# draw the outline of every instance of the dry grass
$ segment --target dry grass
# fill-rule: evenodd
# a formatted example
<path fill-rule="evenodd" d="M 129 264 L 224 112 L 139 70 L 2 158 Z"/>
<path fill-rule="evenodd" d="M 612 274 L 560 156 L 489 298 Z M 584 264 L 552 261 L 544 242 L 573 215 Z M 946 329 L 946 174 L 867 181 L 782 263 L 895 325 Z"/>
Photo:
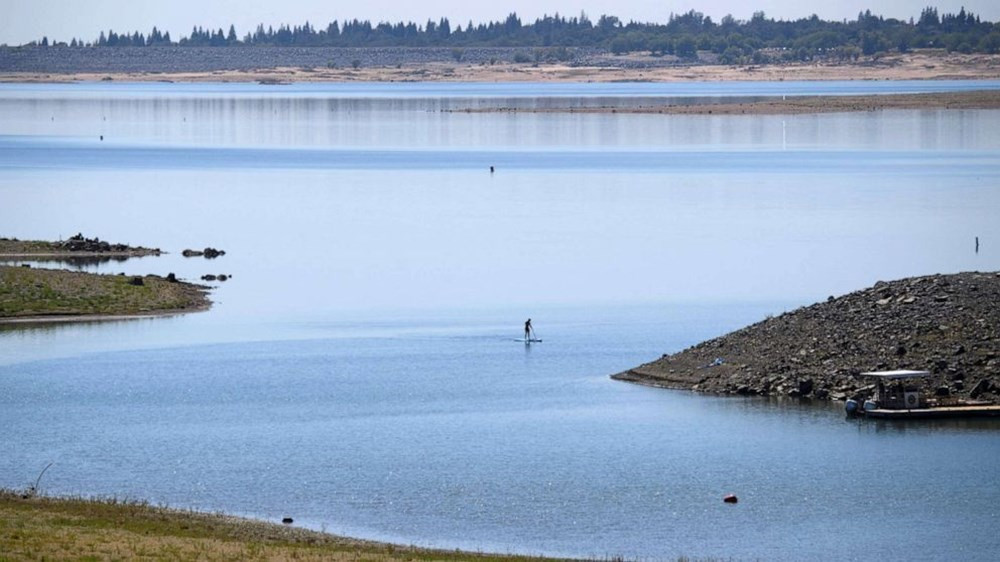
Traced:
<path fill-rule="evenodd" d="M 130 276 L 102 275 L 89 273 L 6 266 L 0 266 L 0 319 L 45 316 L 76 315 L 129 315 L 205 309 L 208 305 L 205 287 L 181 282 L 172 283 L 158 276 L 146 275 L 141 286 L 130 285 Z"/>
<path fill-rule="evenodd" d="M 27 498 L 8 490 L 0 490 L 0 561 L 87 560 L 242 561 L 246 560 L 289 561 L 444 561 L 467 560 L 527 562 L 538 558 L 427 550 L 351 539 L 285 526 L 225 516 L 180 511 L 150 506 L 141 502 L 124 502 L 115 500 Z"/>
<path fill-rule="evenodd" d="M 60 249 L 55 242 L 33 240 L 31 241 L 18 240 L 14 239 L 0 238 L 0 255 L 8 254 L 17 255 L 23 254 L 54 253 L 60 251 Z"/>

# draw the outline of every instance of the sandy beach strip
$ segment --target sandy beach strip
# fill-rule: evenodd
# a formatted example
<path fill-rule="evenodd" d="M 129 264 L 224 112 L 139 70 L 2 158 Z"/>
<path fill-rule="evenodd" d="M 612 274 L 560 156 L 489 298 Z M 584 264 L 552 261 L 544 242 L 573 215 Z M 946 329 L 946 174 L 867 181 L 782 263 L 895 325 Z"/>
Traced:
<path fill-rule="evenodd" d="M 635 54 L 607 58 L 602 65 L 589 65 L 558 63 L 512 63 L 480 64 L 457 62 L 415 62 L 402 64 L 353 67 L 272 67 L 244 70 L 215 69 L 193 72 L 175 72 L 161 71 L 125 72 L 113 68 L 100 72 L 17 72 L 0 68 L 0 83 L 144 82 L 223 83 L 230 82 L 271 84 L 377 82 L 594 83 L 632 82 L 775 81 L 888 80 L 975 80 L 1000 79 L 1000 55 L 946 53 L 942 51 L 894 54 L 848 62 L 803 62 L 759 65 L 667 64 L 657 57 Z"/>

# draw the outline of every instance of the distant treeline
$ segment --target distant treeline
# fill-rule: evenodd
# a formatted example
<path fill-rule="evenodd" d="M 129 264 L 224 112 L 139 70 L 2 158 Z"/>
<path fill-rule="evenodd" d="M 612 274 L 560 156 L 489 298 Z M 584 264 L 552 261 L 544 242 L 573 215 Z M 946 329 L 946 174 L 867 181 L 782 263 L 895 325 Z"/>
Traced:
<path fill-rule="evenodd" d="M 332 23 L 320 29 L 307 22 L 301 26 L 259 27 L 240 38 L 234 26 L 213 31 L 195 27 L 188 36 L 174 41 L 169 34 L 154 27 L 150 34 L 102 32 L 94 42 L 76 40 L 57 44 L 73 47 L 167 46 L 201 46 L 224 47 L 238 45 L 356 47 L 414 47 L 437 46 L 453 47 L 458 60 L 462 47 L 603 47 L 617 54 L 647 51 L 655 55 L 675 55 L 683 58 L 696 57 L 699 50 L 715 53 L 722 63 L 765 62 L 769 60 L 808 60 L 818 57 L 848 59 L 894 51 L 903 52 L 916 48 L 939 48 L 966 53 L 997 53 L 1000 49 L 1000 23 L 984 21 L 963 8 L 956 14 L 939 14 L 935 7 L 926 7 L 917 20 L 906 21 L 874 15 L 869 11 L 859 13 L 856 20 L 824 21 L 815 16 L 791 21 L 770 19 L 762 12 L 755 12 L 750 20 L 738 20 L 728 15 L 717 22 L 695 10 L 679 15 L 672 14 L 667 23 L 622 23 L 617 17 L 604 15 L 594 22 L 583 13 L 578 17 L 546 16 L 524 24 L 515 13 L 500 21 L 452 27 L 447 17 L 421 25 L 414 23 L 377 23 L 356 20 Z M 571 59 L 573 53 L 566 49 L 552 51 Z M 48 38 L 32 45 L 51 46 Z"/>

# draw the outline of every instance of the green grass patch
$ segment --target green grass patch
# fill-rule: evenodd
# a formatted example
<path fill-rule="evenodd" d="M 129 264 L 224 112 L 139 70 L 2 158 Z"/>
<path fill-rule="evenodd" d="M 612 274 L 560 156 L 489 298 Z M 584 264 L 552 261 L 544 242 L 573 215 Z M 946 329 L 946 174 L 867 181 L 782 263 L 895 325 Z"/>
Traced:
<path fill-rule="evenodd" d="M 195 310 L 207 307 L 209 302 L 204 287 L 184 282 L 169 282 L 164 278 L 150 275 L 142 277 L 142 285 L 131 285 L 132 276 L 104 275 L 81 272 L 5 266 L 0 266 L 0 318 L 9 318 L 60 315 L 125 315 L 180 310 Z"/>
<path fill-rule="evenodd" d="M 121 560 L 142 559 L 182 561 L 249 560 L 358 561 L 387 562 L 420 560 L 449 562 L 458 560 L 524 562 L 545 560 L 541 558 L 422 549 L 346 538 L 283 525 L 225 516 L 153 507 L 144 502 L 100 499 L 31 497 L 9 490 L 0 490 L 0 560 Z"/>

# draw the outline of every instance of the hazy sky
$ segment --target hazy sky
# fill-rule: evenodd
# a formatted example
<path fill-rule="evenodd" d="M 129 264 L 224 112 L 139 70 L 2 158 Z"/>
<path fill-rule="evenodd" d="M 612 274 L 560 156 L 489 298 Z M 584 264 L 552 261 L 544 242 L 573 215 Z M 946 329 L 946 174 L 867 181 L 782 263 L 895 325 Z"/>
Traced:
<path fill-rule="evenodd" d="M 307 21 L 320 28 L 333 20 L 358 19 L 425 22 L 429 18 L 448 17 L 452 24 L 465 26 L 470 19 L 475 22 L 503 19 L 510 11 L 516 11 L 522 19 L 530 21 L 544 14 L 578 15 L 583 10 L 594 20 L 601 14 L 616 15 L 623 20 L 666 22 L 671 12 L 680 13 L 695 9 L 718 20 L 728 13 L 739 19 L 748 19 L 755 10 L 763 10 L 770 17 L 791 19 L 817 14 L 824 19 L 853 19 L 859 11 L 870 9 L 876 14 L 900 18 L 917 17 L 924 6 L 935 5 L 941 13 L 958 11 L 962 6 L 990 21 L 1000 20 L 1000 3 L 996 0 L 964 0 L 935 2 L 931 0 L 842 0 L 838 1 L 792 0 L 510 0 L 491 2 L 478 2 L 466 0 L 368 0 L 361 2 L 330 0 L 288 0 L 264 2 L 249 0 L 0 0 L 0 44 L 17 45 L 46 36 L 51 40 L 68 40 L 73 37 L 92 42 L 102 30 L 148 32 L 154 25 L 171 33 L 173 38 L 188 34 L 194 25 L 215 29 L 235 24 L 240 37 L 260 23 L 277 26 L 282 23 L 300 24 Z"/>

